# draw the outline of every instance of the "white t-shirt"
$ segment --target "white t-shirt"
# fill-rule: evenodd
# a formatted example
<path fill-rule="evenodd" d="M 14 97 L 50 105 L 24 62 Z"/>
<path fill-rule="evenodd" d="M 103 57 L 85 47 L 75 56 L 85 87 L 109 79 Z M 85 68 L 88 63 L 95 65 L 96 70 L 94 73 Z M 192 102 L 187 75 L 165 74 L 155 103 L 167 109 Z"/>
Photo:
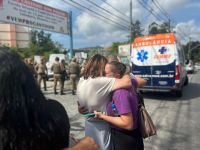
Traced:
<path fill-rule="evenodd" d="M 112 90 L 114 83 L 116 79 L 115 78 L 101 77 L 98 77 L 94 78 L 90 78 L 86 79 L 80 78 L 79 82 L 77 86 L 77 92 L 78 100 L 81 106 L 85 106 L 91 112 L 95 111 L 94 110 L 106 112 L 106 105 L 110 98 L 109 96 Z"/>

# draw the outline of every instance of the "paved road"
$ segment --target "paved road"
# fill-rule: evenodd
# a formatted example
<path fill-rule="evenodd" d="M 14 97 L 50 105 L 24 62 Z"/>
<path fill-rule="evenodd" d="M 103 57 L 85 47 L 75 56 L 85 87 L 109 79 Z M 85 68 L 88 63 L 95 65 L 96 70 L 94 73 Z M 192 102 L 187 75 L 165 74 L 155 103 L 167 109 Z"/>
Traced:
<path fill-rule="evenodd" d="M 184 88 L 184 93 L 182 98 L 175 98 L 174 95 L 165 93 L 145 93 L 145 101 L 147 108 L 152 116 L 158 130 L 157 136 L 153 137 L 150 142 L 147 140 L 145 140 L 145 149 L 148 150 L 154 149 L 152 150 L 198 150 L 200 146 L 200 141 L 199 143 L 200 135 L 200 122 L 199 118 L 200 112 L 200 73 L 189 75 L 189 85 Z"/>
<path fill-rule="evenodd" d="M 184 88 L 183 98 L 176 98 L 173 94 L 165 93 L 144 93 L 145 103 L 147 109 L 151 115 L 155 123 L 158 130 L 157 135 L 151 138 L 150 140 L 146 139 L 145 142 L 145 150 L 198 150 L 200 146 L 200 121 L 199 117 L 200 113 L 200 72 L 190 75 L 189 76 L 189 85 Z M 48 82 L 49 87 L 47 92 L 44 92 L 47 97 L 52 98 L 57 100 L 63 104 L 70 118 L 71 128 L 71 132 L 76 138 L 80 138 L 84 137 L 84 119 L 77 111 L 77 102 L 76 104 L 77 97 L 72 95 L 69 90 L 70 86 L 68 81 L 66 84 L 66 89 L 65 91 L 66 95 L 62 96 L 58 95 L 54 96 L 52 89 L 52 82 Z"/>

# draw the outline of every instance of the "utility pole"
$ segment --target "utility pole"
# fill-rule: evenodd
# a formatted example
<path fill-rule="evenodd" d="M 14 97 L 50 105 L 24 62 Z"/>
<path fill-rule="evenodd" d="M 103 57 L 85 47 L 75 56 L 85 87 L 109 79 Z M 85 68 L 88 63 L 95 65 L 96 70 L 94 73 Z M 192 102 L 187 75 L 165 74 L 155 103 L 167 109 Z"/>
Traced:
<path fill-rule="evenodd" d="M 73 58 L 74 54 L 73 47 L 73 33 L 72 20 L 72 11 L 70 11 L 70 16 L 69 14 L 70 18 L 69 22 L 70 24 L 70 59 Z"/>
<path fill-rule="evenodd" d="M 132 31 L 133 33 L 132 29 L 133 25 L 132 27 L 132 0 L 130 0 L 130 54 L 131 56 L 132 44 Z"/>
<path fill-rule="evenodd" d="M 169 29 L 168 28 L 170 34 L 171 30 L 171 21 L 169 17 L 169 21 L 168 25 Z"/>
<path fill-rule="evenodd" d="M 188 55 L 188 59 L 190 59 L 191 55 L 191 48 L 190 50 L 191 44 L 191 37 L 189 37 L 189 44 Z"/>

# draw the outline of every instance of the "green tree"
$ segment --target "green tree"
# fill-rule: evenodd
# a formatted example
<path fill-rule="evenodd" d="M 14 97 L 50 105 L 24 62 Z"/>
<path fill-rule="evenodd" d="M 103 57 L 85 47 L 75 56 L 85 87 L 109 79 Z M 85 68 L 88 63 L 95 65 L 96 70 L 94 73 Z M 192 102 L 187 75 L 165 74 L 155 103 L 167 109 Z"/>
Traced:
<path fill-rule="evenodd" d="M 149 28 L 149 34 L 154 34 L 165 33 L 169 33 L 170 32 L 169 27 L 169 23 L 167 22 L 165 22 L 159 25 L 155 22 L 153 22 L 149 25 L 148 30 Z"/>
<path fill-rule="evenodd" d="M 22 58 L 33 57 L 35 55 L 41 55 L 46 57 L 47 59 L 49 55 L 49 54 L 54 53 L 60 53 L 63 48 L 63 45 L 57 42 L 52 41 L 51 36 L 51 34 L 47 33 L 46 33 L 43 31 L 42 31 L 35 30 L 31 32 L 31 38 L 30 43 L 28 48 L 21 48 L 15 47 L 9 48 L 13 51 L 17 52 Z"/>
<path fill-rule="evenodd" d="M 198 41 L 192 41 L 190 42 L 189 42 L 185 45 L 183 45 L 183 50 L 184 48 L 185 55 L 187 59 L 191 59 L 196 62 L 200 62 L 200 42 Z"/>
<path fill-rule="evenodd" d="M 167 22 L 162 23 L 159 27 L 159 33 L 169 33 L 170 32 L 169 29 L 169 23 Z"/>
<path fill-rule="evenodd" d="M 157 23 L 156 22 L 152 22 L 148 27 L 148 30 L 149 34 L 155 34 L 159 33 L 159 28 L 158 30 L 159 27 Z"/>
<path fill-rule="evenodd" d="M 145 30 L 141 28 L 141 24 L 139 20 L 136 20 L 133 24 L 133 31 L 132 36 L 132 40 L 133 42 L 135 38 L 139 36 L 140 36 L 144 35 L 141 33 Z"/>
<path fill-rule="evenodd" d="M 36 54 L 40 55 L 38 54 L 45 55 L 43 54 L 51 52 L 54 53 L 59 53 L 60 49 L 64 48 L 63 47 L 62 45 L 57 42 L 53 42 L 51 38 L 51 34 L 47 33 L 46 33 L 43 31 L 38 32 L 37 29 L 36 31 L 32 31 L 31 36 L 31 40 L 30 47 L 34 49 L 36 53 Z"/>

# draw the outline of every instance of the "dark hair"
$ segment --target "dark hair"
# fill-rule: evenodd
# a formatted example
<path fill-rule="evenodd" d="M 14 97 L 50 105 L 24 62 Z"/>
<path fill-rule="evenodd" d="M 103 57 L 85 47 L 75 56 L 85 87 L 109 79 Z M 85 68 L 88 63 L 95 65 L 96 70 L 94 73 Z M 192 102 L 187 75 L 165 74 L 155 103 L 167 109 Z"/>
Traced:
<path fill-rule="evenodd" d="M 83 79 L 87 79 L 89 77 L 93 78 L 101 76 L 104 76 L 105 74 L 105 66 L 107 62 L 107 61 L 106 57 L 103 56 L 99 54 L 98 54 L 94 55 L 94 56 L 90 58 L 85 67 L 83 71 L 82 76 L 85 78 Z"/>
<path fill-rule="evenodd" d="M 113 71 L 115 73 L 119 73 L 121 78 L 126 72 L 126 65 L 120 62 L 116 61 L 113 61 L 106 63 L 109 64 L 113 66 L 112 72 Z"/>
<path fill-rule="evenodd" d="M 11 150 L 32 150 L 47 149 L 49 148 L 48 141 L 52 140 L 50 135 L 51 129 L 48 133 L 45 128 L 52 127 L 52 123 L 45 121 L 43 113 L 45 109 L 43 104 L 47 101 L 40 90 L 33 76 L 28 68 L 24 62 L 20 58 L 16 53 L 14 53 L 7 49 L 0 49 L 0 103 L 0 149 Z"/>
<path fill-rule="evenodd" d="M 56 56 L 55 61 L 59 61 L 59 57 L 57 57 Z"/>

